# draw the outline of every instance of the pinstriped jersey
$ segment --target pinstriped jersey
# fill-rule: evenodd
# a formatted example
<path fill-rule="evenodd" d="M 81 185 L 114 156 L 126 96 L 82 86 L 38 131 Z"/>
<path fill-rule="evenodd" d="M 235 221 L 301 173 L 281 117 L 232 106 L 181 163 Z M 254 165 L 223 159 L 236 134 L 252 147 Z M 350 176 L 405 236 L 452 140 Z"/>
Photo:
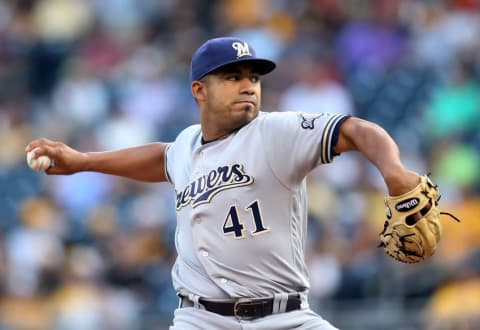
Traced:
<path fill-rule="evenodd" d="M 292 112 L 281 112 L 267 113 L 261 112 L 254 120 L 226 138 L 203 144 L 201 127 L 196 124 L 183 130 L 168 148 L 166 154 L 166 170 L 170 181 L 174 186 L 176 194 L 177 225 L 175 239 L 178 256 L 172 271 L 173 283 L 176 291 L 184 295 L 193 294 L 208 298 L 262 297 L 284 292 L 305 291 L 309 288 L 308 273 L 304 258 L 307 223 L 306 175 L 317 166 L 331 162 L 336 155 L 334 149 L 340 125 L 348 116 L 327 113 L 311 114 Z"/>

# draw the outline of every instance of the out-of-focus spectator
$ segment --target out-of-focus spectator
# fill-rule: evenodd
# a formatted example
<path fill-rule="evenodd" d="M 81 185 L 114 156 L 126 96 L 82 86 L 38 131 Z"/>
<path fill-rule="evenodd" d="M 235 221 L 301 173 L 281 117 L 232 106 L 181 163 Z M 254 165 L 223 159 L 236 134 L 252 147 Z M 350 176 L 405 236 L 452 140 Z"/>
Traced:
<path fill-rule="evenodd" d="M 70 62 L 69 67 L 71 71 L 68 78 L 61 81 L 53 94 L 53 106 L 57 114 L 67 123 L 82 126 L 92 126 L 106 120 L 110 106 L 108 92 L 106 86 L 97 78 L 93 74 L 88 62 L 78 59 Z"/>
<path fill-rule="evenodd" d="M 446 84 L 439 86 L 433 93 L 431 104 L 428 107 L 426 114 L 426 128 L 429 138 L 434 141 L 440 139 L 458 139 L 462 140 L 467 138 L 478 129 L 480 117 L 480 86 L 479 82 L 475 80 L 473 72 L 474 65 L 472 54 L 470 52 L 463 57 L 457 58 L 457 62 L 453 64 L 447 78 Z"/>
<path fill-rule="evenodd" d="M 368 18 L 364 20 L 355 20 L 347 23 L 345 27 L 339 33 L 337 39 L 337 57 L 341 65 L 346 71 L 365 70 L 376 72 L 381 72 L 388 69 L 402 61 L 407 53 L 408 37 L 407 31 L 399 24 L 397 18 L 400 0 L 390 1 L 373 0 L 369 2 L 370 7 L 370 11 L 367 12 Z"/>
<path fill-rule="evenodd" d="M 477 149 L 470 145 L 465 143 L 440 143 L 437 148 L 438 152 L 433 159 L 432 169 L 436 174 L 439 181 L 447 191 L 449 187 L 456 188 L 458 196 L 452 193 L 451 199 L 461 202 L 465 191 L 473 191 L 480 183 L 480 174 L 478 170 L 480 166 L 480 155 Z"/>
<path fill-rule="evenodd" d="M 23 2 L 24 10 L 20 13 L 24 15 L 27 30 L 33 39 L 30 46 L 26 49 L 28 56 L 29 67 L 28 67 L 30 87 L 34 95 L 48 99 L 59 78 L 61 67 L 68 56 L 73 43 L 84 35 L 93 21 L 93 13 L 87 2 L 70 0 L 63 1 L 59 0 L 45 0 L 41 1 L 27 1 Z M 19 7 L 23 6 L 20 1 Z"/>
<path fill-rule="evenodd" d="M 24 108 L 24 104 L 19 104 L 13 101 L 2 105 L 0 103 L 0 141 L 3 141 L 0 144 L 0 167 L 6 168 L 10 168 L 14 166 L 25 157 L 24 148 L 25 143 L 30 139 L 30 131 L 25 118 L 26 112 Z"/>
<path fill-rule="evenodd" d="M 7 294 L 2 296 L 0 300 L 0 316 L 2 328 L 10 329 L 27 329 L 38 330 L 51 328 L 53 324 L 54 315 L 51 309 L 50 301 L 43 296 L 33 296 L 21 297 Z"/>
<path fill-rule="evenodd" d="M 116 78 L 123 83 L 118 86 L 117 91 L 120 111 L 130 118 L 137 120 L 142 120 L 155 125 L 161 130 L 163 124 L 167 122 L 169 117 L 178 105 L 177 101 L 179 97 L 177 91 L 177 87 L 170 77 L 164 73 L 168 64 L 164 54 L 155 47 L 149 46 L 144 47 L 138 47 L 126 60 L 121 67 Z"/>
<path fill-rule="evenodd" d="M 33 13 L 33 18 L 36 30 L 41 39 L 46 40 L 53 43 L 58 42 L 73 41 L 84 35 L 93 22 L 93 13 L 90 6 L 86 2 L 71 0 L 44 0 L 36 2 Z"/>
<path fill-rule="evenodd" d="M 125 113 L 115 110 L 113 114 L 105 121 L 100 124 L 95 130 L 94 134 L 99 147 L 106 150 L 114 150 L 124 147 L 128 147 L 155 141 L 157 134 L 156 126 L 153 122 L 143 118 Z"/>
<path fill-rule="evenodd" d="M 63 176 L 55 177 L 51 183 L 51 198 L 60 206 L 65 210 L 70 220 L 83 225 L 87 218 L 90 210 L 108 200 L 115 183 L 115 178 L 86 172 L 87 173 L 81 173 L 77 176 Z"/>
<path fill-rule="evenodd" d="M 480 325 L 480 281 L 478 277 L 480 269 L 479 254 L 478 252 L 467 258 L 463 258 L 463 262 L 459 262 L 452 279 L 440 286 L 432 296 L 428 303 L 425 313 L 425 329 L 431 330 L 440 329 L 459 329 L 472 330 L 477 329 Z"/>
<path fill-rule="evenodd" d="M 339 288 L 342 277 L 342 271 L 338 253 L 342 250 L 338 246 L 339 242 L 334 239 L 328 237 L 328 234 L 322 235 L 323 240 L 319 240 L 315 244 L 307 258 L 309 266 L 309 273 L 311 280 L 311 284 L 310 293 L 313 300 L 323 301 L 333 296 Z"/>
<path fill-rule="evenodd" d="M 105 262 L 97 250 L 89 246 L 75 246 L 69 252 L 65 282 L 52 294 L 52 308 L 55 314 L 55 328 L 60 329 L 138 329 L 141 306 L 140 299 L 131 289 L 112 287 L 102 281 L 102 275 L 105 270 Z"/>
<path fill-rule="evenodd" d="M 480 19 L 478 7 L 473 1 L 431 1 L 427 2 L 416 2 L 412 12 L 409 11 L 412 35 L 412 50 L 415 58 L 427 65 L 432 65 L 441 72 L 446 66 L 451 65 L 459 54 L 467 49 L 478 47 L 479 43 L 478 36 L 480 32 Z"/>
<path fill-rule="evenodd" d="M 480 223 L 479 219 L 480 211 L 480 197 L 468 189 L 464 189 L 461 194 L 461 198 L 444 205 L 445 210 L 451 210 L 463 222 L 459 223 L 452 221 L 446 216 L 442 223 L 443 223 L 444 236 L 438 250 L 439 260 L 447 265 L 456 263 L 460 260 L 465 259 L 473 251 L 480 250 Z"/>
<path fill-rule="evenodd" d="M 298 56 L 291 60 L 292 65 L 296 62 L 295 78 L 295 82 L 283 92 L 280 102 L 280 111 L 301 111 L 313 113 L 326 112 L 348 114 L 352 115 L 355 113 L 352 100 L 350 94 L 338 80 L 338 74 L 335 69 L 335 63 L 327 59 L 321 59 L 312 55 L 302 56 Z"/>
<path fill-rule="evenodd" d="M 8 232 L 5 238 L 5 251 L 8 268 L 6 276 L 6 291 L 14 296 L 29 297 L 34 296 L 35 292 L 48 290 L 50 275 L 54 275 L 60 268 L 63 261 L 63 251 L 62 238 L 65 233 L 65 229 L 61 213 L 50 200 L 43 198 L 34 198 L 24 201 L 21 210 L 21 218 L 23 226 Z"/>

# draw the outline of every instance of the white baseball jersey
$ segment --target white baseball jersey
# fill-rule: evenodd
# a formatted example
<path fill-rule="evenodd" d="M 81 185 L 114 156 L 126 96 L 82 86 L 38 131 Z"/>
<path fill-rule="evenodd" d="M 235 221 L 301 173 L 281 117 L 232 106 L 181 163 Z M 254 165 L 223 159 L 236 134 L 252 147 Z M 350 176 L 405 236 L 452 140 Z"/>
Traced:
<path fill-rule="evenodd" d="M 184 295 L 192 294 L 208 298 L 266 297 L 276 293 L 306 291 L 310 286 L 304 257 L 307 223 L 306 175 L 317 166 L 331 161 L 335 155 L 333 147 L 337 139 L 339 125 L 348 117 L 340 114 L 305 114 L 293 112 L 282 112 L 268 113 L 260 112 L 257 118 L 226 138 L 203 144 L 200 125 L 194 125 L 185 129 L 167 149 L 166 168 L 168 176 L 176 191 L 177 226 L 175 240 L 178 256 L 172 271 L 173 283 L 176 291 Z"/>

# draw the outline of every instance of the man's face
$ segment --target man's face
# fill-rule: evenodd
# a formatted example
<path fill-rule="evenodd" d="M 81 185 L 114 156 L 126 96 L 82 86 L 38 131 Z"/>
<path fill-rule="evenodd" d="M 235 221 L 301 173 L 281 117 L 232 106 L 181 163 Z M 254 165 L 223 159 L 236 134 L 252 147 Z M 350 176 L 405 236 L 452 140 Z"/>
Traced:
<path fill-rule="evenodd" d="M 247 124 L 257 116 L 259 111 L 261 99 L 261 89 L 260 76 L 251 65 L 243 63 L 227 66 L 213 72 L 202 80 L 205 84 L 205 106 L 204 110 L 208 118 L 215 121 L 221 127 L 231 130 L 239 128 Z"/>

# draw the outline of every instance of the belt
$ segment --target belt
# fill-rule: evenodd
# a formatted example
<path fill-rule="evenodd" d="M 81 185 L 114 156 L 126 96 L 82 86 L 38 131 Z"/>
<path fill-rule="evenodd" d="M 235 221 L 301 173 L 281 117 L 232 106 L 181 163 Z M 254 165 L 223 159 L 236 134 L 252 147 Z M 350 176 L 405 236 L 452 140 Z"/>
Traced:
<path fill-rule="evenodd" d="M 254 318 L 263 317 L 274 313 L 274 298 L 258 298 L 248 299 L 242 298 L 237 300 L 225 302 L 214 301 L 201 298 L 200 297 L 199 302 L 207 311 L 226 316 L 234 316 L 240 318 Z M 300 294 L 296 293 L 288 295 L 288 297 L 284 311 L 287 312 L 301 309 L 301 301 Z M 194 307 L 195 305 L 188 297 L 180 295 L 181 304 L 180 307 Z"/>

